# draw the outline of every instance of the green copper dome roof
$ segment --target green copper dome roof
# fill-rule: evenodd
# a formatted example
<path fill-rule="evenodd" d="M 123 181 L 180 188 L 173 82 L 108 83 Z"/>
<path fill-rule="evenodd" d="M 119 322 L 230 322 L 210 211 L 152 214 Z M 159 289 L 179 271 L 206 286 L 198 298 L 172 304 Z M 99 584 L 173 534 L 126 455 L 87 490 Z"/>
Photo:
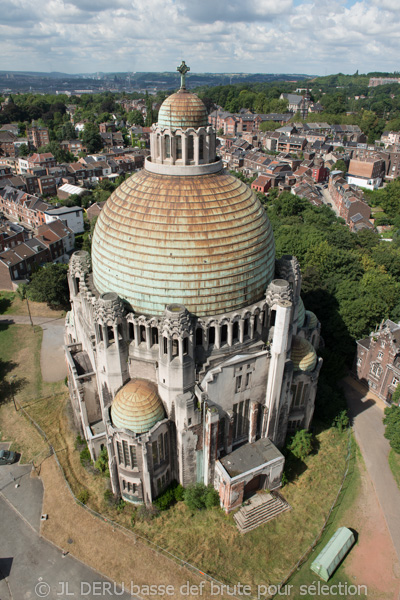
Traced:
<path fill-rule="evenodd" d="M 158 395 L 156 386 L 147 380 L 139 379 L 134 379 L 126 384 L 116 395 L 111 406 L 111 417 L 113 424 L 116 428 L 127 429 L 138 434 L 147 432 L 159 421 L 165 418 L 164 408 Z"/>
<path fill-rule="evenodd" d="M 293 363 L 295 371 L 299 371 L 308 372 L 313 371 L 317 363 L 317 356 L 314 347 L 305 339 L 299 336 L 294 336 L 293 338 L 291 352 L 291 359 Z"/>
<path fill-rule="evenodd" d="M 312 312 L 307 310 L 306 313 L 308 319 L 307 320 L 307 327 L 311 329 L 312 329 L 316 327 L 318 323 L 318 319 L 316 315 Z"/>
<path fill-rule="evenodd" d="M 208 114 L 205 106 L 198 96 L 184 89 L 181 89 L 167 98 L 161 105 L 158 115 L 158 126 L 162 129 L 172 129 L 192 127 L 196 129 L 203 126 L 206 127 L 208 124 Z"/>
<path fill-rule="evenodd" d="M 238 179 L 223 170 L 213 174 L 176 176 L 155 174 L 144 169 L 128 179 L 112 194 L 98 217 L 93 237 L 92 258 L 94 284 L 100 293 L 112 291 L 128 302 L 136 312 L 149 315 L 161 315 L 168 304 L 183 304 L 190 312 L 200 316 L 215 315 L 240 309 L 262 299 L 268 285 L 273 278 L 275 266 L 275 249 L 272 229 L 266 213 L 252 190 Z"/>
<path fill-rule="evenodd" d="M 301 328 L 303 327 L 305 319 L 305 306 L 300 296 L 298 304 L 298 327 Z"/>

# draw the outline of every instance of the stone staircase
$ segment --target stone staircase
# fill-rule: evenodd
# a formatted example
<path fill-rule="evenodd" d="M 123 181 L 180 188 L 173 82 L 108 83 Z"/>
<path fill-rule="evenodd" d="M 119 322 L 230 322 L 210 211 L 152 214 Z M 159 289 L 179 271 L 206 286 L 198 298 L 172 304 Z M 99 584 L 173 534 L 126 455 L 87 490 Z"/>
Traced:
<path fill-rule="evenodd" d="M 283 512 L 291 509 L 291 507 L 282 496 L 275 491 L 270 493 L 258 493 L 248 499 L 245 503 L 234 515 L 234 519 L 240 532 L 245 533 L 254 529 L 266 522 L 274 518 Z"/>

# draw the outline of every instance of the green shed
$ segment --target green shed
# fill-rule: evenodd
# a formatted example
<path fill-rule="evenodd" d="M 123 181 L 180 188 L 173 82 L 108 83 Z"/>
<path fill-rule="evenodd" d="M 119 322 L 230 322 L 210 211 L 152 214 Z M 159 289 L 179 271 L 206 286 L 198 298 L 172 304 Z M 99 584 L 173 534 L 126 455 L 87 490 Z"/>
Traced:
<path fill-rule="evenodd" d="M 328 581 L 336 569 L 343 558 L 347 553 L 355 542 L 354 533 L 346 527 L 340 527 L 335 533 L 313 562 L 310 567 L 319 577 L 325 581 Z"/>

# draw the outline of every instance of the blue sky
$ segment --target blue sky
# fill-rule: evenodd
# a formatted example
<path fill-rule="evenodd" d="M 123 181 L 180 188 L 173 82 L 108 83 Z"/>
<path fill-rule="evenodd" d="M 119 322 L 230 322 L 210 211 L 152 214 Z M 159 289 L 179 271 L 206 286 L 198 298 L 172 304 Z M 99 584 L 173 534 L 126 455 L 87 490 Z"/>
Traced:
<path fill-rule="evenodd" d="M 173 71 L 183 58 L 190 65 L 192 72 L 244 72 L 325 74 L 343 72 L 393 71 L 399 69 L 400 39 L 398 28 L 400 17 L 400 0 L 234 0 L 77 0 L 0 0 L 0 70 L 63 71 L 69 73 L 105 71 Z"/>

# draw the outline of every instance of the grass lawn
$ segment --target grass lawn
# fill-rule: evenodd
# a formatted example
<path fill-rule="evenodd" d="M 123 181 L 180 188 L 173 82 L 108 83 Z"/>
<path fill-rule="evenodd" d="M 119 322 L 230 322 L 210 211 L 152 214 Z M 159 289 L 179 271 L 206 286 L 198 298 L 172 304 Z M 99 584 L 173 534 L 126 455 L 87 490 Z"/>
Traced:
<path fill-rule="evenodd" d="M 14 292 L 0 291 L 0 315 L 14 315 L 29 316 L 27 301 L 20 298 L 18 294 Z M 32 316 L 43 317 L 58 318 L 65 315 L 65 311 L 61 310 L 56 310 L 49 307 L 44 303 L 29 301 L 29 308 Z"/>
<path fill-rule="evenodd" d="M 400 490 L 400 454 L 396 453 L 393 449 L 391 449 L 389 455 L 388 461 L 393 475 Z"/>
<path fill-rule="evenodd" d="M 149 539 L 176 554 L 224 583 L 250 585 L 256 596 L 258 586 L 272 585 L 280 582 L 310 545 L 322 526 L 342 480 L 347 449 L 347 433 L 340 434 L 336 429 L 320 430 L 316 437 L 318 452 L 307 457 L 304 463 L 298 463 L 294 479 L 283 488 L 282 493 L 293 509 L 281 515 L 276 519 L 245 535 L 238 534 L 232 515 L 226 515 L 217 508 L 193 513 L 181 502 L 148 522 L 138 519 L 134 506 L 128 504 L 121 510 L 108 506 L 103 496 L 109 481 L 91 468 L 87 469 L 80 464 L 79 452 L 75 447 L 76 433 L 71 425 L 72 417 L 66 388 L 63 382 L 46 383 L 41 380 L 40 359 L 41 329 L 18 325 L 0 327 L 0 359 L 6 363 L 4 373 L 7 378 L 15 374 L 18 387 L 16 399 L 46 432 L 57 453 L 74 493 L 87 489 L 89 493 L 88 505 L 131 529 L 134 518 L 133 532 Z M 12 448 L 22 452 L 24 462 L 35 458 L 35 464 L 39 464 L 47 454 L 47 447 L 31 424 L 9 402 L 0 407 L 0 427 L 3 439 L 15 440 Z M 335 530 L 345 509 L 354 499 L 357 492 L 357 468 L 353 459 L 351 476 L 346 482 L 346 493 L 334 515 L 322 544 Z M 308 568 L 305 564 L 293 580 L 296 585 L 309 579 Z M 338 575 L 343 581 L 344 573 L 339 569 Z"/>

